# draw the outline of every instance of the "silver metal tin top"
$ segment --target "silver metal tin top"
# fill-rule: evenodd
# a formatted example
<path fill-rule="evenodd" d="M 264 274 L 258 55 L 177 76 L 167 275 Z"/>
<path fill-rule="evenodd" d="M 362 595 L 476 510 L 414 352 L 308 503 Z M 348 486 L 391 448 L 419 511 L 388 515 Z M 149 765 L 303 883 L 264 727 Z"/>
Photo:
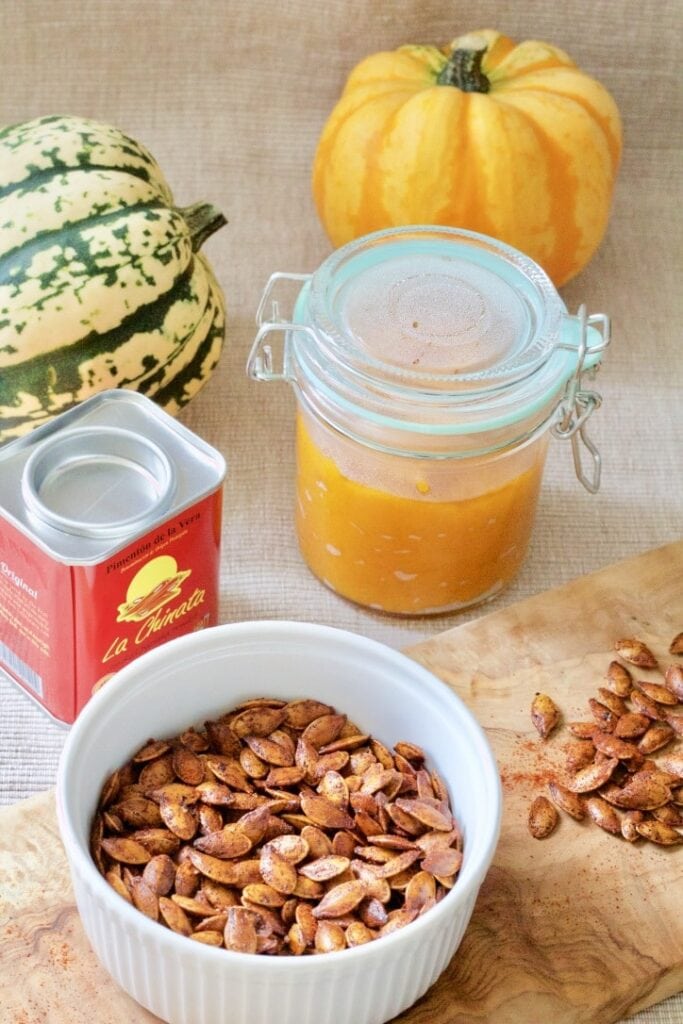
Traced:
<path fill-rule="evenodd" d="M 222 483 L 227 468 L 221 454 L 139 393 L 125 390 L 104 391 L 0 450 L 0 513 L 54 558 L 68 564 L 95 564 L 105 559 L 161 523 L 216 490 Z"/>

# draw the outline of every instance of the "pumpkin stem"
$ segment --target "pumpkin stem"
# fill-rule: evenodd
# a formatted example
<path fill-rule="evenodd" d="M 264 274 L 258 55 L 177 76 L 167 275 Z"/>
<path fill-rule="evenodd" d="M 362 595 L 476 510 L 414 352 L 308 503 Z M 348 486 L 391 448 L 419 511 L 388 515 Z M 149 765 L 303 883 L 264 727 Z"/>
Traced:
<path fill-rule="evenodd" d="M 211 203 L 199 202 L 178 210 L 187 222 L 192 241 L 192 251 L 197 252 L 208 237 L 227 223 L 226 217 Z"/>
<path fill-rule="evenodd" d="M 450 57 L 437 78 L 437 84 L 454 86 L 465 92 L 474 92 L 487 93 L 491 87 L 488 79 L 481 69 L 482 61 L 486 51 L 486 45 L 473 48 L 458 48 L 453 50 Z"/>

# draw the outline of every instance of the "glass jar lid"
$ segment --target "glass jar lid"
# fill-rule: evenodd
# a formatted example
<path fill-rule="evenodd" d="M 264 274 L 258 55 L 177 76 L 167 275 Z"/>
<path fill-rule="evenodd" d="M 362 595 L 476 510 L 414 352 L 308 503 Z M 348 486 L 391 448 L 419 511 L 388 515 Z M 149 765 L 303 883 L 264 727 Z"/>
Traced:
<path fill-rule="evenodd" d="M 306 319 L 320 330 L 321 340 L 331 355 L 380 380 L 455 392 L 501 387 L 527 376 L 546 361 L 559 340 L 561 322 L 566 310 L 550 279 L 532 260 L 504 244 L 467 231 L 436 227 L 395 229 L 366 237 L 333 253 L 314 274 L 311 280 Z"/>
<path fill-rule="evenodd" d="M 333 427 L 362 442 L 394 453 L 453 459 L 497 450 L 522 442 L 539 430 L 560 425 L 562 437 L 572 437 L 600 402 L 598 394 L 581 390 L 581 373 L 596 368 L 609 341 L 609 320 L 604 314 L 571 316 L 548 276 L 534 261 L 502 242 L 473 232 L 445 227 L 416 225 L 381 231 L 355 240 L 331 254 L 313 274 L 273 273 L 266 287 L 257 313 L 258 331 L 247 364 L 247 372 L 258 380 L 286 380 L 293 384 L 301 400 Z M 275 294 L 286 281 L 296 284 L 298 294 L 290 317 L 283 317 Z M 283 334 L 282 369 L 276 369 L 272 335 Z"/>

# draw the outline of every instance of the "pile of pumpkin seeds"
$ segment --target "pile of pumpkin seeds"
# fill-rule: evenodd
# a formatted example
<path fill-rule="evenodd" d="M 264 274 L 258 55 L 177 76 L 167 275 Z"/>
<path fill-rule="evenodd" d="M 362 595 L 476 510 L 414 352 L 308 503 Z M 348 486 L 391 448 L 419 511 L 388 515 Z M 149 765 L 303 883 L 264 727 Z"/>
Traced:
<path fill-rule="evenodd" d="M 574 737 L 566 750 L 565 777 L 548 781 L 549 798 L 541 794 L 532 801 L 527 824 L 533 838 L 544 839 L 554 831 L 559 819 L 557 808 L 578 821 L 587 817 L 603 830 L 633 843 L 641 838 L 665 847 L 683 844 L 683 752 L 677 740 L 683 736 L 683 665 L 679 660 L 662 670 L 660 680 L 634 678 L 635 669 L 654 671 L 661 669 L 651 649 L 639 638 L 626 638 L 615 642 L 616 659 L 608 664 L 606 683 L 588 703 L 591 720 L 569 722 L 567 727 Z M 546 739 L 560 722 L 560 711 L 548 694 L 536 693 L 531 708 L 532 721 L 542 739 Z M 669 645 L 669 653 L 677 659 L 683 656 L 683 633 L 679 633 Z"/>
<path fill-rule="evenodd" d="M 438 903 L 455 883 L 462 861 L 462 837 L 452 815 L 445 783 L 435 771 L 428 770 L 422 748 L 402 741 L 391 750 L 321 701 L 256 698 L 172 739 L 149 740 L 126 765 L 113 772 L 103 787 L 91 832 L 91 851 L 98 868 L 117 893 L 149 917 L 198 942 L 235 951 L 275 955 L 324 953 L 364 944 L 406 926 Z"/>

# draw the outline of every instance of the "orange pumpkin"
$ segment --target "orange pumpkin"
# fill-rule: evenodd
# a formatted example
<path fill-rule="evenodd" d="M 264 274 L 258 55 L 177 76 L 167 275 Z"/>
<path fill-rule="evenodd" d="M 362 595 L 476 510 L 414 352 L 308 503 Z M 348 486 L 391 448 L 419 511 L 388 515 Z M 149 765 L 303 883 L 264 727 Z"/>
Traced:
<path fill-rule="evenodd" d="M 356 66 L 322 133 L 314 161 L 313 192 L 320 218 L 335 247 L 371 231 L 404 224 L 440 224 L 465 228 L 494 236 L 527 253 L 544 267 L 557 286 L 566 282 L 587 264 L 605 233 L 621 148 L 621 122 L 614 100 L 600 83 L 583 73 L 559 48 L 535 40 L 518 44 L 494 30 L 483 30 L 460 37 L 443 51 L 433 46 L 411 45 L 369 56 Z"/>

